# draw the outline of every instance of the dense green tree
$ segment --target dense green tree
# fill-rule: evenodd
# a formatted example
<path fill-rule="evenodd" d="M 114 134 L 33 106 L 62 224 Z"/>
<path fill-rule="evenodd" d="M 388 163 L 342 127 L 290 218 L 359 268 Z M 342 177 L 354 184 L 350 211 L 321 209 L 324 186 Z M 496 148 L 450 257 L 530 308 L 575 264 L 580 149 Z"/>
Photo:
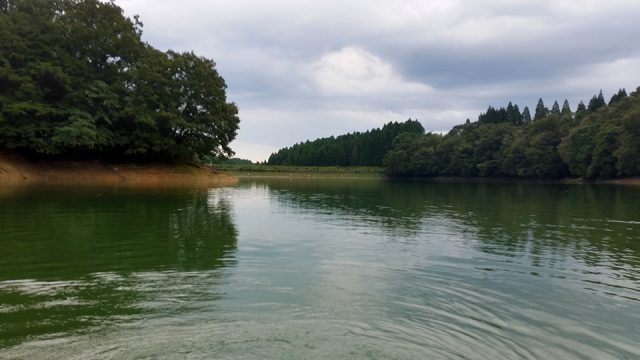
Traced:
<path fill-rule="evenodd" d="M 616 167 L 618 175 L 631 176 L 640 174 L 640 101 L 635 101 L 636 105 L 627 112 L 621 119 L 621 128 L 622 132 L 619 139 L 619 147 L 613 152 L 616 159 Z M 636 97 L 640 96 L 636 91 Z"/>
<path fill-rule="evenodd" d="M 478 118 L 478 122 L 483 123 L 489 123 L 494 124 L 506 122 L 510 122 L 508 111 L 504 108 L 496 109 L 490 105 L 485 113 L 481 113 Z"/>
<path fill-rule="evenodd" d="M 537 103 L 533 120 L 535 121 L 540 120 L 544 118 L 549 115 L 549 110 L 544 104 L 543 100 L 540 98 Z"/>
<path fill-rule="evenodd" d="M 577 107 L 575 118 L 578 120 L 580 120 L 588 113 L 587 108 L 583 101 L 580 101 Z"/>
<path fill-rule="evenodd" d="M 567 124 L 563 122 L 556 116 L 550 116 L 533 123 L 527 130 L 526 136 L 528 144 L 525 154 L 529 165 L 525 174 L 526 177 L 544 178 L 560 178 L 568 175 L 568 171 L 557 151 L 557 147 L 560 143 L 562 138 L 567 135 L 568 131 Z"/>
<path fill-rule="evenodd" d="M 226 85 L 215 69 L 215 62 L 189 53 L 162 52 L 141 41 L 142 24 L 137 17 L 131 19 L 124 16 L 122 9 L 113 3 L 94 0 L 17 0 L 0 4 L 4 11 L 0 13 L 0 134 L 0 148 L 31 154 L 51 155 L 62 154 L 91 157 L 152 157 L 159 158 L 190 157 L 194 154 L 208 154 L 229 155 L 233 153 L 228 144 L 235 137 L 239 122 L 235 105 L 226 101 Z"/>
<path fill-rule="evenodd" d="M 507 113 L 507 121 L 512 124 L 517 126 L 522 125 L 523 122 L 522 115 L 517 104 L 513 105 L 510 101 L 506 109 Z"/>
<path fill-rule="evenodd" d="M 473 157 L 474 151 L 473 146 L 469 140 L 474 134 L 474 129 L 479 126 L 479 123 L 468 123 L 456 126 L 444 137 L 441 147 L 440 153 L 442 157 L 443 169 L 443 174 L 449 175 L 470 176 L 476 176 L 478 171 Z"/>
<path fill-rule="evenodd" d="M 628 96 L 625 89 L 624 88 L 620 88 L 622 89 L 619 89 L 618 93 L 614 94 L 611 98 L 608 105 L 611 106 L 617 102 L 623 99 Z"/>
<path fill-rule="evenodd" d="M 550 114 L 559 116 L 561 113 L 559 104 L 556 99 L 553 104 L 551 109 Z"/>
<path fill-rule="evenodd" d="M 441 173 L 441 157 L 438 152 L 442 137 L 436 134 L 402 133 L 395 138 L 392 149 L 385 155 L 383 163 L 389 173 L 404 176 L 433 176 Z"/>
<path fill-rule="evenodd" d="M 456 176 L 511 176 L 533 178 L 561 178 L 567 176 L 578 176 L 590 178 L 601 178 L 640 175 L 640 91 L 627 96 L 622 96 L 611 105 L 589 113 L 581 101 L 574 121 L 566 121 L 573 118 L 568 102 L 564 102 L 562 110 L 555 110 L 533 122 L 524 122 L 519 126 L 508 121 L 501 122 L 493 120 L 500 111 L 492 107 L 480 116 L 477 122 L 469 122 L 456 126 L 445 136 L 437 139 L 417 135 L 398 138 L 385 161 L 387 172 L 392 175 L 417 176 L 451 175 Z M 514 106 L 507 106 L 507 113 Z"/>
<path fill-rule="evenodd" d="M 393 122 L 385 124 L 382 128 L 370 130 L 363 133 L 357 132 L 336 137 L 322 138 L 293 145 L 293 146 L 281 149 L 269 157 L 268 164 L 273 165 L 325 166 L 382 166 L 384 157 L 391 148 L 395 138 L 402 133 L 411 133 L 424 134 L 424 129 L 419 121 L 410 119 L 403 123 Z"/>
<path fill-rule="evenodd" d="M 522 122 L 526 124 L 532 122 L 532 118 L 528 106 L 525 106 L 522 113 Z"/>
<path fill-rule="evenodd" d="M 594 112 L 600 108 L 606 106 L 607 104 L 602 93 L 601 89 L 599 93 L 597 96 L 595 95 L 592 97 L 588 105 L 587 110 L 589 112 Z"/>
<path fill-rule="evenodd" d="M 601 125 L 593 140 L 594 144 L 591 163 L 587 171 L 587 176 L 592 177 L 610 178 L 616 175 L 616 161 L 614 154 L 618 147 L 618 138 L 620 137 L 622 130 L 619 125 L 613 122 L 608 122 Z"/>
<path fill-rule="evenodd" d="M 572 111 L 570 107 L 570 105 L 567 99 L 565 99 L 562 107 L 561 114 L 564 117 L 571 117 L 572 115 Z"/>
<path fill-rule="evenodd" d="M 561 143 L 559 150 L 563 159 L 568 165 L 573 175 L 593 178 L 598 177 L 627 176 L 640 174 L 640 167 L 638 167 L 640 155 L 640 96 L 637 92 L 628 97 L 624 96 L 603 110 L 588 114 L 582 120 Z"/>
<path fill-rule="evenodd" d="M 473 148 L 473 162 L 477 170 L 477 175 L 482 176 L 496 176 L 501 175 L 501 170 L 499 164 L 499 154 L 509 133 L 514 130 L 512 124 L 500 124 L 493 126 L 482 126 L 475 128 L 475 134 L 473 135 L 471 144 Z"/>
<path fill-rule="evenodd" d="M 588 126 L 582 126 L 572 129 L 568 137 L 564 138 L 558 148 L 559 152 L 564 163 L 566 163 L 571 173 L 576 176 L 587 176 L 589 167 L 591 163 L 594 146 L 592 139 L 594 138 L 597 131 L 597 126 L 593 125 Z"/>

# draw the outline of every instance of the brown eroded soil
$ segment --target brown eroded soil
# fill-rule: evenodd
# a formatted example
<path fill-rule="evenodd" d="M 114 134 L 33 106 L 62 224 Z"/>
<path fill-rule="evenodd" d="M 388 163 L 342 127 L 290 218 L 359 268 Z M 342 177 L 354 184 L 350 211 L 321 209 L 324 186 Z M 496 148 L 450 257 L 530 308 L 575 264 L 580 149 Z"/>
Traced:
<path fill-rule="evenodd" d="M 67 184 L 100 185 L 149 186 L 223 186 L 237 183 L 237 178 L 229 175 L 216 173 L 211 167 L 188 164 L 177 164 L 173 165 L 159 164 L 119 164 L 107 163 L 97 160 L 73 161 L 31 161 L 17 155 L 12 154 L 0 153 L 0 185 L 39 184 Z"/>
<path fill-rule="evenodd" d="M 608 180 L 602 181 L 602 183 L 611 184 L 621 185 L 636 186 L 640 186 L 640 177 L 628 177 L 630 178 L 625 178 Z"/>

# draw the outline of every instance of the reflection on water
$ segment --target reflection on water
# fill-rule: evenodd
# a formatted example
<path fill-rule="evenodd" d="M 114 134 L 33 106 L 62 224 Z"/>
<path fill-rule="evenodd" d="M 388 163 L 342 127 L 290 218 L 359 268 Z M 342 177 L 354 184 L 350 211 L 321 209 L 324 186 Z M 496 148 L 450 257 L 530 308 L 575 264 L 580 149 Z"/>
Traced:
<path fill-rule="evenodd" d="M 519 358 L 586 358 L 609 359 L 640 358 L 640 189 L 622 187 L 525 184 L 469 184 L 407 183 L 372 180 L 308 180 L 273 179 L 244 181 L 234 188 L 203 191 L 76 190 L 54 191 L 43 189 L 12 194 L 0 199 L 0 247 L 0 357 L 16 358 L 276 358 L 280 359 L 321 358 L 437 359 L 462 358 L 510 359 Z"/>
<path fill-rule="evenodd" d="M 0 209 L 0 226 L 3 230 L 0 240 L 3 253 L 0 257 L 0 312 L 0 346 L 14 343 L 35 335 L 65 332 L 142 316 L 154 310 L 163 301 L 162 307 L 196 296 L 201 289 L 183 286 L 185 278 L 211 284 L 220 281 L 216 268 L 233 265 L 238 233 L 231 219 L 231 205 L 223 190 L 158 192 L 109 189 L 83 189 L 77 190 L 40 188 L 3 200 Z"/>
<path fill-rule="evenodd" d="M 295 209 L 297 213 L 327 216 L 326 220 L 336 222 L 353 221 L 377 227 L 391 236 L 403 235 L 404 240 L 434 227 L 438 221 L 447 221 L 446 226 L 455 231 L 457 237 L 466 238 L 481 252 L 507 257 L 528 257 L 532 266 L 552 267 L 569 255 L 579 259 L 589 266 L 607 265 L 616 270 L 631 270 L 619 274 L 631 280 L 638 280 L 636 271 L 640 266 L 640 244 L 638 233 L 640 222 L 640 191 L 634 188 L 610 186 L 589 186 L 536 184 L 504 184 L 442 183 L 356 181 L 346 182 L 308 181 L 291 182 L 284 179 L 253 185 L 267 188 L 281 206 Z"/>

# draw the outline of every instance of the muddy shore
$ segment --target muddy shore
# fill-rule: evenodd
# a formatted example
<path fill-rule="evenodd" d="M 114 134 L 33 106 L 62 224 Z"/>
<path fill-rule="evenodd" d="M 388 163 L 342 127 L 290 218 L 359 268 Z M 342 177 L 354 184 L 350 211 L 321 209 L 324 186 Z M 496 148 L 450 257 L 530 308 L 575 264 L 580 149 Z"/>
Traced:
<path fill-rule="evenodd" d="M 41 184 L 97 185 L 101 186 L 110 185 L 135 186 L 223 186 L 235 184 L 239 180 L 232 175 L 218 173 L 211 167 L 192 164 L 138 164 L 128 163 L 124 164 L 110 163 L 98 160 L 68 161 L 70 160 L 42 161 L 29 160 L 17 155 L 0 153 L 0 185 Z"/>

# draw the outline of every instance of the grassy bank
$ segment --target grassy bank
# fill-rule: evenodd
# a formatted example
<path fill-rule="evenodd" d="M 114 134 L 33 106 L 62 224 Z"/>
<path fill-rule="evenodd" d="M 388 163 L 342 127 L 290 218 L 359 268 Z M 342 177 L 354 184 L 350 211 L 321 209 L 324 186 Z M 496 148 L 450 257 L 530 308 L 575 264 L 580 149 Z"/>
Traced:
<path fill-rule="evenodd" d="M 248 164 L 232 164 L 227 165 L 215 165 L 216 170 L 231 174 L 238 177 L 279 177 L 302 178 L 381 178 L 384 174 L 382 168 L 374 167 L 363 167 L 313 166 L 292 166 L 270 165 Z"/>
<path fill-rule="evenodd" d="M 213 168 L 182 163 L 174 164 L 141 164 L 129 163 L 123 164 L 111 163 L 95 160 L 72 161 L 68 160 L 30 160 L 14 154 L 0 153 L 0 185 L 43 184 L 119 185 L 130 186 L 222 186 L 234 184 L 238 179 L 228 174 L 220 174 L 215 172 Z"/>
<path fill-rule="evenodd" d="M 362 173 L 383 174 L 383 168 L 379 167 L 349 166 L 345 167 L 337 166 L 298 166 L 276 165 L 248 164 L 217 164 L 213 166 L 218 170 L 229 171 L 270 172 L 283 172 L 296 173 L 300 172 L 317 173 L 327 172 L 334 173 L 348 173 L 353 174 Z"/>

